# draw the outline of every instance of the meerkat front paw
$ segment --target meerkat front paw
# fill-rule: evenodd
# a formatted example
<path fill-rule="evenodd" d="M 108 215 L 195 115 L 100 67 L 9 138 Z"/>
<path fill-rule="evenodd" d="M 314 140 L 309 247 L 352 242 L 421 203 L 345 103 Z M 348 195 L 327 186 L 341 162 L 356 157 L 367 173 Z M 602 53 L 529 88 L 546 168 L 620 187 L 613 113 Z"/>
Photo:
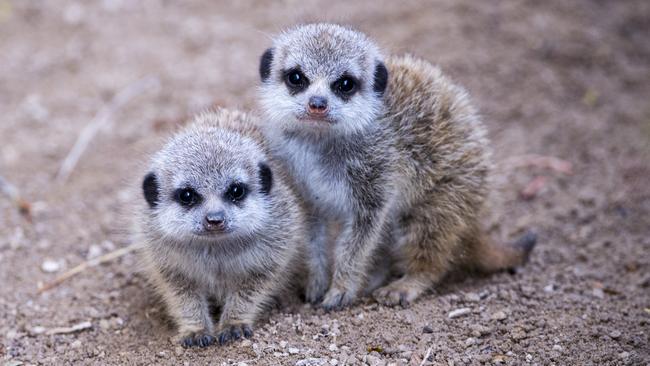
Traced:
<path fill-rule="evenodd" d="M 240 339 L 243 335 L 244 338 L 250 338 L 253 336 L 253 332 L 251 326 L 247 324 L 238 324 L 234 325 L 228 325 L 224 326 L 222 331 L 217 335 L 220 345 L 226 344 L 232 341 Z"/>
<path fill-rule="evenodd" d="M 399 305 L 403 307 L 409 306 L 411 302 L 418 298 L 426 288 L 421 282 L 410 278 L 408 276 L 395 281 L 386 286 L 380 288 L 373 292 L 373 296 L 378 303 L 388 306 L 395 306 Z"/>
<path fill-rule="evenodd" d="M 321 301 L 321 306 L 327 311 L 335 310 L 339 310 L 351 304 L 356 299 L 356 295 L 353 291 L 341 289 L 333 287 L 326 293 L 322 302 Z"/>
<path fill-rule="evenodd" d="M 181 345 L 185 348 L 198 347 L 203 348 L 208 346 L 214 343 L 216 338 L 205 331 L 201 331 L 197 332 L 192 332 L 187 335 L 181 337 Z"/>
<path fill-rule="evenodd" d="M 305 298 L 307 302 L 314 304 L 320 303 L 323 299 L 328 288 L 328 282 L 325 277 L 309 277 L 308 283 L 305 289 Z"/>

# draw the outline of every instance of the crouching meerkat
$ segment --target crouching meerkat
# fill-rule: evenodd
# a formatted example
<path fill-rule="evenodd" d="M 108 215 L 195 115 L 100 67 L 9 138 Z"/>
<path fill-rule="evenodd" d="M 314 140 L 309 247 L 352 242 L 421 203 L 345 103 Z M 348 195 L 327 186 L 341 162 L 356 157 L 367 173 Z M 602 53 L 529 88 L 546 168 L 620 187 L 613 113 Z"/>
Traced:
<path fill-rule="evenodd" d="M 139 216 L 141 234 L 145 243 L 143 256 L 146 272 L 165 303 L 178 328 L 180 343 L 186 347 L 205 347 L 218 340 L 222 344 L 235 339 L 252 336 L 252 327 L 264 308 L 285 289 L 292 279 L 306 238 L 304 216 L 293 192 L 286 183 L 282 171 L 270 157 L 261 134 L 246 113 L 223 110 L 200 115 L 186 128 L 171 138 L 153 158 L 142 184 L 145 201 Z M 211 305 L 221 308 L 219 321 L 215 328 L 210 312 Z"/>
<path fill-rule="evenodd" d="M 306 291 L 307 299 L 329 309 L 349 305 L 368 285 L 368 276 L 379 253 L 390 258 L 389 265 L 399 278 L 373 292 L 376 301 L 389 305 L 405 305 L 417 298 L 457 265 L 468 265 L 488 272 L 523 264 L 536 241 L 534 234 L 527 235 L 512 245 L 495 247 L 481 231 L 478 219 L 489 189 L 490 151 L 485 128 L 463 89 L 455 85 L 430 63 L 408 56 L 383 58 L 377 46 L 364 34 L 346 27 L 330 24 L 299 25 L 281 33 L 261 58 L 259 70 L 261 78 L 261 112 L 266 133 L 278 155 L 286 163 L 311 211 L 310 230 L 310 276 Z M 326 224 L 338 220 L 341 230 L 335 241 L 333 266 L 328 266 Z"/>

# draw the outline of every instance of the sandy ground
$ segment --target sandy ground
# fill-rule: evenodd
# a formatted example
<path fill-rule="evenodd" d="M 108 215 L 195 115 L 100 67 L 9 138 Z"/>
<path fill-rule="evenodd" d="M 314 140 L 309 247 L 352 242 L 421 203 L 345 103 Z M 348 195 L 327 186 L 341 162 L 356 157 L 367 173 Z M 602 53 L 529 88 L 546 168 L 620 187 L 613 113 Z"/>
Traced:
<path fill-rule="evenodd" d="M 129 1 L 107 0 L 93 2 L 0 0 L 0 175 L 12 182 L 31 205 L 31 222 L 3 195 L 0 201 L 0 356 L 5 364 L 226 364 L 244 362 L 249 365 L 437 364 L 640 365 L 650 364 L 650 9 L 648 1 L 557 0 L 545 1 L 486 1 L 456 0 L 393 2 L 240 1 L 235 5 L 193 1 Z M 486 219 L 495 237 L 506 242 L 530 226 L 541 236 L 530 263 L 515 274 L 450 279 L 409 309 L 384 308 L 369 301 L 331 315 L 304 305 L 272 312 L 269 322 L 260 324 L 252 341 L 200 350 L 185 350 L 170 342 L 173 331 L 137 269 L 137 258 L 132 254 L 89 270 L 39 295 L 36 287 L 89 258 L 129 245 L 129 203 L 142 199 L 136 189 L 147 158 L 185 117 L 213 104 L 248 109 L 254 107 L 258 57 L 269 44 L 270 36 L 289 24 L 324 19 L 352 24 L 367 32 L 392 53 L 410 52 L 436 63 L 471 92 L 489 128 L 499 166 L 497 181 L 501 200 L 495 200 Z M 115 112 L 113 122 L 96 136 L 65 184 L 54 181 L 58 168 L 82 129 L 119 91 L 150 76 L 160 87 L 147 89 Z M 572 174 L 520 163 L 528 153 L 557 157 L 572 164 Z M 524 199 L 520 193 L 534 181 L 543 183 L 534 196 Z M 49 334 L 57 328 L 82 324 L 76 333 Z M 449 312 L 467 307 L 467 314 L 450 319 Z"/>

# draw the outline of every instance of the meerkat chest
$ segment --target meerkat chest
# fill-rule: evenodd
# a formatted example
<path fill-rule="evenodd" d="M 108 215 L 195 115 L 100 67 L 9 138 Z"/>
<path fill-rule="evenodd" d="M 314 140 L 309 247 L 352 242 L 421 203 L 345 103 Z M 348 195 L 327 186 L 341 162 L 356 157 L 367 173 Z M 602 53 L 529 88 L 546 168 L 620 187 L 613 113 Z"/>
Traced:
<path fill-rule="evenodd" d="M 218 245 L 206 245 L 199 248 L 187 248 L 183 250 L 175 251 L 165 259 L 165 266 L 183 274 L 187 279 L 204 287 L 226 291 L 232 287 L 236 288 L 237 284 L 249 277 L 251 272 L 261 271 L 265 268 L 259 259 L 268 257 L 255 248 L 234 253 L 234 250 L 219 250 Z"/>
<path fill-rule="evenodd" d="M 350 212 L 350 189 L 347 182 L 345 165 L 326 163 L 324 153 L 302 141 L 288 140 L 283 145 L 282 154 L 296 180 L 303 197 L 313 207 L 321 213 L 330 216 L 337 216 Z"/>

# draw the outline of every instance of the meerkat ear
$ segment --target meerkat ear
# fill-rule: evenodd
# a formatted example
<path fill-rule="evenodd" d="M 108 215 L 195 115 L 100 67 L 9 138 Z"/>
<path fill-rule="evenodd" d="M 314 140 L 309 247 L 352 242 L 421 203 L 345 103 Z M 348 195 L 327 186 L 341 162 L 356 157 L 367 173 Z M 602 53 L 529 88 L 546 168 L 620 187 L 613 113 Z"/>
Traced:
<path fill-rule="evenodd" d="M 259 163 L 259 176 L 261 187 L 261 192 L 265 194 L 269 193 L 272 187 L 273 183 L 273 177 L 272 172 L 268 165 L 264 163 Z"/>
<path fill-rule="evenodd" d="M 388 72 L 383 62 L 379 61 L 376 65 L 374 73 L 374 79 L 373 90 L 381 96 L 384 92 L 387 86 L 388 78 Z"/>
<path fill-rule="evenodd" d="M 260 62 L 259 71 L 261 79 L 263 82 L 267 80 L 269 78 L 271 70 L 271 65 L 273 58 L 273 48 L 268 48 L 263 54 L 261 57 Z"/>
<path fill-rule="evenodd" d="M 143 180 L 142 186 L 144 197 L 151 209 L 157 205 L 159 197 L 159 188 L 157 178 L 153 172 L 148 172 L 150 173 L 146 174 Z"/>

